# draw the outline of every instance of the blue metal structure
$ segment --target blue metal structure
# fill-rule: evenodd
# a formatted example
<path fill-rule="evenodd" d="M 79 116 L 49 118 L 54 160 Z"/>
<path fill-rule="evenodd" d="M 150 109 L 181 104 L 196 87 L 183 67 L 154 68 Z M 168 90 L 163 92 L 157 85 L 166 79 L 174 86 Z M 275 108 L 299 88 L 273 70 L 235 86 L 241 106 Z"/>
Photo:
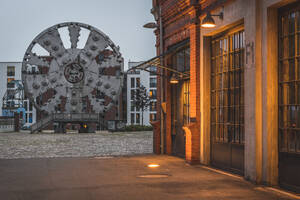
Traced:
<path fill-rule="evenodd" d="M 12 88 L 8 88 L 5 93 L 2 100 L 2 116 L 9 117 L 13 117 L 15 112 L 21 114 L 21 120 L 23 126 L 25 122 L 26 111 L 24 105 L 24 88 L 22 83 L 21 80 L 13 80 L 9 83 L 14 84 L 14 87 Z"/>

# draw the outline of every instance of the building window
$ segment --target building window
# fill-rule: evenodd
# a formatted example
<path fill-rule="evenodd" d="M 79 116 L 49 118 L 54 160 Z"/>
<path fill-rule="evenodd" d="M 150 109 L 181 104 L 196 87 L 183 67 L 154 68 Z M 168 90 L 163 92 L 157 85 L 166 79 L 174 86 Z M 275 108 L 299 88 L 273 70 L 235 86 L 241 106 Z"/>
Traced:
<path fill-rule="evenodd" d="M 184 48 L 175 53 L 172 57 L 172 63 L 174 66 L 174 68 L 181 72 L 185 72 L 190 70 L 190 49 L 191 48 L 188 47 Z"/>
<path fill-rule="evenodd" d="M 152 89 L 149 91 L 149 95 L 151 99 L 156 99 L 157 97 L 157 91 Z"/>
<path fill-rule="evenodd" d="M 13 83 L 14 79 L 15 78 L 8 78 L 7 81 L 7 88 L 14 88 L 15 86 L 14 81 Z"/>
<path fill-rule="evenodd" d="M 156 88 L 157 84 L 157 79 L 155 78 L 150 78 L 150 88 Z"/>
<path fill-rule="evenodd" d="M 33 105 L 31 101 L 29 101 L 29 111 L 32 111 L 33 109 Z"/>
<path fill-rule="evenodd" d="M 135 78 L 131 78 L 131 88 L 135 88 Z"/>
<path fill-rule="evenodd" d="M 134 111 L 135 110 L 135 106 L 133 102 L 131 102 L 131 111 Z"/>
<path fill-rule="evenodd" d="M 140 78 L 136 78 L 136 87 L 140 87 Z"/>
<path fill-rule="evenodd" d="M 150 116 L 150 121 L 156 121 L 156 114 L 155 113 L 151 113 Z"/>
<path fill-rule="evenodd" d="M 156 101 L 152 101 L 150 107 L 150 111 L 156 111 L 157 102 Z"/>
<path fill-rule="evenodd" d="M 183 87 L 183 117 L 184 125 L 186 125 L 190 123 L 190 80 L 186 80 L 185 82 L 184 80 Z"/>
<path fill-rule="evenodd" d="M 136 113 L 136 124 L 140 124 L 140 114 L 138 113 Z"/>
<path fill-rule="evenodd" d="M 136 111 L 140 111 L 140 107 L 136 106 Z"/>
<path fill-rule="evenodd" d="M 15 67 L 13 66 L 8 66 L 7 69 L 7 76 L 15 76 Z"/>
<path fill-rule="evenodd" d="M 33 121 L 33 114 L 31 113 L 29 113 L 29 123 L 32 123 Z"/>
<path fill-rule="evenodd" d="M 130 90 L 130 96 L 131 100 L 134 100 L 135 98 L 135 90 Z"/>
<path fill-rule="evenodd" d="M 134 122 L 135 116 L 135 114 L 133 113 L 131 113 L 131 124 L 134 124 L 135 120 Z"/>
<path fill-rule="evenodd" d="M 156 75 L 157 71 L 157 68 L 154 66 L 150 66 L 149 72 L 150 70 L 150 76 L 152 76 Z"/>
<path fill-rule="evenodd" d="M 212 39 L 211 46 L 212 47 L 211 51 L 212 55 L 211 62 L 211 130 L 213 138 L 213 142 L 224 143 L 235 143 L 244 144 L 244 75 L 244 31 L 238 30 L 229 34 L 222 35 Z"/>
<path fill-rule="evenodd" d="M 28 105 L 27 101 L 24 101 L 24 105 L 25 111 L 28 111 Z"/>
<path fill-rule="evenodd" d="M 279 148 L 280 152 L 296 153 L 300 153 L 300 83 L 300 15 L 300 11 L 299 7 L 293 7 L 293 10 L 287 10 L 282 12 L 280 17 L 279 24 L 279 87 Z"/>

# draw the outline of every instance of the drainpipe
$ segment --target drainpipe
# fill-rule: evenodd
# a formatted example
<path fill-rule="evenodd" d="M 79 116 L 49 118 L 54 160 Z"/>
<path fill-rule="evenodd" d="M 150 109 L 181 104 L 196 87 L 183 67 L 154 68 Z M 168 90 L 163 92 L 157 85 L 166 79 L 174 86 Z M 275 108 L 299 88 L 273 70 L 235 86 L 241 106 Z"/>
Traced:
<path fill-rule="evenodd" d="M 159 6 L 159 20 L 160 28 L 159 26 L 160 34 L 159 32 L 160 38 L 160 55 L 162 55 L 164 51 L 163 48 L 163 28 L 162 21 L 161 10 L 161 6 Z M 160 115 L 161 124 L 160 129 L 161 127 L 161 154 L 164 154 L 164 114 L 162 108 L 161 110 Z M 164 101 L 164 88 L 163 79 L 161 78 L 160 85 L 161 89 L 160 92 L 161 92 L 160 96 L 161 106 Z M 163 67 L 164 63 L 164 59 L 165 58 L 161 57 L 160 62 L 160 63 Z M 161 77 L 165 77 L 164 76 L 164 69 L 161 69 Z"/>

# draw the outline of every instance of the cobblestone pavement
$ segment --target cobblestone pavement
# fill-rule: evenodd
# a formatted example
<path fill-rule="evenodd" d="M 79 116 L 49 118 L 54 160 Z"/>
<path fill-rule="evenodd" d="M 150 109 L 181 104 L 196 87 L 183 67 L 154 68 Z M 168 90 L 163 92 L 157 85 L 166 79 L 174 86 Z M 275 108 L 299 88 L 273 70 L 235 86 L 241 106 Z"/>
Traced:
<path fill-rule="evenodd" d="M 110 156 L 131 155 L 152 153 L 152 132 L 130 132 L 110 133 L 106 132 L 102 133 L 78 134 L 79 133 L 67 134 L 53 134 L 49 133 L 31 134 L 22 132 L 20 133 L 0 133 L 0 159 L 31 158 L 65 157 L 82 157 L 105 156 Z"/>

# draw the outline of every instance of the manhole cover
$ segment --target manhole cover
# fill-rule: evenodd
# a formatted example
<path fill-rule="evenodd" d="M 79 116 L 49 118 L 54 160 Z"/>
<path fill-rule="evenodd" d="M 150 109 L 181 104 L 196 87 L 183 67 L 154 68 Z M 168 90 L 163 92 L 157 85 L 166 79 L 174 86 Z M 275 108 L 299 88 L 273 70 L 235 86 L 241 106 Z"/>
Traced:
<path fill-rule="evenodd" d="M 137 177 L 142 178 L 167 178 L 171 175 L 167 174 L 143 174 L 145 175 L 140 175 Z"/>

